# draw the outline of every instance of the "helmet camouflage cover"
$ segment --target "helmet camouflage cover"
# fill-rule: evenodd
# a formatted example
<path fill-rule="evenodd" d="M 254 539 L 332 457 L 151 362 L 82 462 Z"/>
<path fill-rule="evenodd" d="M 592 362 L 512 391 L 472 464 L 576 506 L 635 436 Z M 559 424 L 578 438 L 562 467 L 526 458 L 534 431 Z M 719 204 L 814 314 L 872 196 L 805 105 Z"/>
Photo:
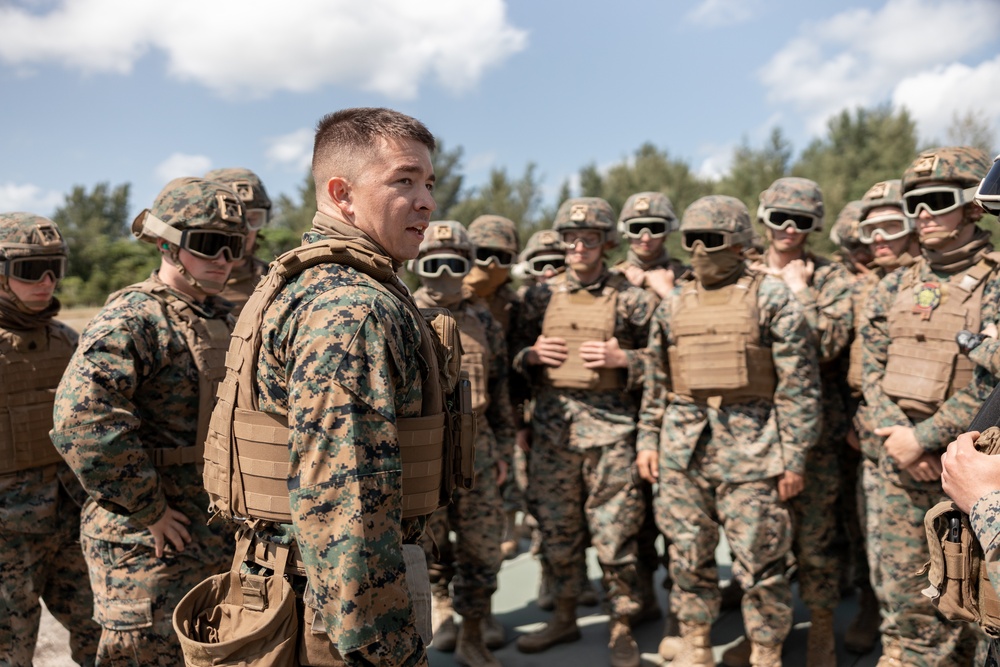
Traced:
<path fill-rule="evenodd" d="M 990 167 L 990 162 L 986 153 L 978 148 L 966 146 L 953 146 L 936 148 L 922 151 L 905 171 L 902 178 L 902 191 L 905 193 L 931 182 L 953 183 L 964 188 L 978 186 L 981 180 L 987 173 Z"/>
<path fill-rule="evenodd" d="M 37 255 L 67 255 L 68 247 L 55 223 L 45 217 L 26 212 L 0 213 L 0 258 L 9 259 Z"/>
<path fill-rule="evenodd" d="M 565 253 L 565 247 L 562 241 L 559 233 L 551 229 L 546 229 L 534 233 L 529 239 L 519 257 L 519 261 L 526 262 L 536 256 L 543 255 L 561 255 Z"/>
<path fill-rule="evenodd" d="M 590 229 L 604 232 L 606 241 L 617 246 L 618 240 L 615 217 L 612 209 L 609 203 L 603 199 L 595 197 L 582 197 L 568 199 L 562 203 L 557 212 L 552 229 L 561 233 L 565 231 Z"/>
<path fill-rule="evenodd" d="M 861 200 L 861 214 L 859 220 L 866 218 L 870 211 L 880 207 L 891 206 L 902 210 L 903 206 L 902 199 L 902 179 L 893 179 L 874 184 L 863 196 Z"/>
<path fill-rule="evenodd" d="M 687 207 L 684 213 L 680 227 L 681 232 L 700 231 L 724 232 L 729 234 L 729 245 L 749 245 L 754 235 L 748 209 L 742 201 L 734 197 L 723 195 L 711 195 L 700 198 Z"/>
<path fill-rule="evenodd" d="M 845 205 L 837 217 L 830 233 L 830 240 L 845 249 L 855 249 L 860 245 L 859 234 L 859 222 L 862 210 L 862 200 L 854 200 Z"/>
<path fill-rule="evenodd" d="M 252 171 L 242 168 L 223 168 L 209 171 L 205 174 L 204 179 L 225 184 L 237 194 L 247 209 L 259 208 L 268 210 L 272 208 L 272 203 L 259 177 Z"/>
<path fill-rule="evenodd" d="M 809 179 L 797 177 L 784 177 L 778 179 L 762 192 L 759 198 L 758 219 L 763 221 L 763 210 L 768 209 L 779 209 L 794 212 L 799 212 L 814 216 L 819 219 L 821 225 L 824 214 L 824 209 L 822 193 L 817 183 Z"/>
<path fill-rule="evenodd" d="M 502 216 L 489 214 L 491 215 L 481 215 L 472 221 L 468 229 L 468 237 L 475 246 L 481 248 L 493 248 L 507 251 L 516 256 L 519 251 L 519 242 L 515 223 L 509 219 Z"/>
<path fill-rule="evenodd" d="M 434 221 L 430 223 L 424 234 L 424 238 L 419 247 L 418 256 L 424 256 L 439 251 L 448 251 L 465 256 L 469 261 L 473 259 L 475 248 L 462 224 L 456 221 L 447 220 L 443 221 Z"/>
<path fill-rule="evenodd" d="M 678 220 L 671 201 L 665 194 L 658 192 L 641 192 L 632 195 L 627 199 L 619 216 L 618 225 L 618 232 L 624 232 L 626 223 L 633 220 L 652 221 L 656 220 L 668 222 L 668 231 L 676 231 L 678 227 Z"/>
<path fill-rule="evenodd" d="M 188 229 L 201 229 L 244 234 L 248 232 L 243 205 L 237 195 L 224 184 L 193 177 L 184 177 L 170 181 L 157 196 L 151 209 L 143 210 L 132 224 L 133 234 L 145 242 L 155 243 L 162 239 L 178 244 L 181 236 L 176 232 Z"/>

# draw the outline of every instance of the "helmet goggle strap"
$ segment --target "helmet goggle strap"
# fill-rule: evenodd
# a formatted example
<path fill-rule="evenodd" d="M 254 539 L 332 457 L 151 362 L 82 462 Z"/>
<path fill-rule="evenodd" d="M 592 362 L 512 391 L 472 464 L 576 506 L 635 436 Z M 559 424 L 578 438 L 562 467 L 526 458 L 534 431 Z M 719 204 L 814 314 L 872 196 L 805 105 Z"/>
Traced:
<path fill-rule="evenodd" d="M 489 266 L 491 263 L 498 268 L 508 268 L 513 264 L 514 258 L 514 254 L 508 251 L 497 248 L 481 247 L 477 247 L 475 254 L 475 263 L 480 266 Z"/>
<path fill-rule="evenodd" d="M 644 234 L 649 236 L 650 238 L 657 239 L 666 237 L 670 230 L 671 223 L 666 220 L 655 218 L 639 218 L 626 221 L 624 228 L 623 235 L 628 238 L 633 239 L 640 239 Z"/>
<path fill-rule="evenodd" d="M 964 188 L 957 186 L 937 185 L 912 190 L 904 194 L 902 198 L 903 211 L 907 216 L 916 217 L 923 209 L 933 216 L 947 214 L 972 201 L 976 193 L 976 187 Z"/>
<path fill-rule="evenodd" d="M 464 277 L 470 271 L 470 263 L 467 258 L 456 254 L 431 254 L 419 258 L 413 261 L 413 272 L 422 277 L 429 278 L 440 277 L 446 272 L 453 277 Z"/>
<path fill-rule="evenodd" d="M 819 230 L 821 226 L 821 221 L 819 217 L 805 212 L 776 208 L 760 208 L 759 216 L 768 228 L 778 231 L 786 230 L 791 226 L 797 233 L 806 233 Z"/>
<path fill-rule="evenodd" d="M 883 241 L 889 241 L 901 238 L 915 231 L 912 219 L 902 214 L 888 214 L 869 218 L 860 222 L 858 232 L 859 240 L 864 244 L 871 244 L 875 242 L 876 235 L 880 236 Z"/>
<path fill-rule="evenodd" d="M 212 260 L 224 253 L 228 255 L 229 262 L 241 259 L 244 253 L 246 235 L 240 232 L 228 232 L 206 229 L 191 229 L 179 230 L 165 223 L 147 210 L 141 224 L 143 232 L 147 232 L 151 235 L 167 241 L 173 245 L 186 250 L 199 258 Z"/>
<path fill-rule="evenodd" d="M 574 249 L 578 243 L 583 245 L 584 249 L 594 249 L 602 246 L 605 242 L 607 237 L 603 230 L 591 229 L 582 229 L 580 230 L 570 230 L 561 232 L 560 237 L 567 250 Z M 590 234 L 596 234 L 596 241 Z"/>
<path fill-rule="evenodd" d="M 253 231 L 258 231 L 266 226 L 269 221 L 269 213 L 268 209 L 262 208 L 249 208 L 245 210 L 247 226 Z"/>
<path fill-rule="evenodd" d="M 546 255 L 540 255 L 533 257 L 527 261 L 527 272 L 532 275 L 537 276 L 544 276 L 547 271 L 551 271 L 557 273 L 565 268 L 565 259 L 564 255 L 558 254 L 548 254 Z"/>
<path fill-rule="evenodd" d="M 695 248 L 695 243 L 700 243 L 707 253 L 717 252 L 726 249 L 732 245 L 732 237 L 731 232 L 703 230 L 682 231 L 682 248 L 689 252 L 693 252 Z"/>
<path fill-rule="evenodd" d="M 974 196 L 974 200 L 985 210 L 994 215 L 1000 215 L 1000 156 L 997 156 L 990 170 L 981 182 Z"/>

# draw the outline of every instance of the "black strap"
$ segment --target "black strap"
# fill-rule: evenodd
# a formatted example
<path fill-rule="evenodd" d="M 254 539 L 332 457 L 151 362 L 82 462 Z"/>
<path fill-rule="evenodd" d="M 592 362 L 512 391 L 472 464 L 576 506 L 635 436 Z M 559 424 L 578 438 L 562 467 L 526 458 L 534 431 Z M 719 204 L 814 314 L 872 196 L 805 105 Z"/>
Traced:
<path fill-rule="evenodd" d="M 1000 426 L 1000 385 L 997 385 L 974 417 L 970 425 L 968 430 L 983 431 L 992 426 Z"/>

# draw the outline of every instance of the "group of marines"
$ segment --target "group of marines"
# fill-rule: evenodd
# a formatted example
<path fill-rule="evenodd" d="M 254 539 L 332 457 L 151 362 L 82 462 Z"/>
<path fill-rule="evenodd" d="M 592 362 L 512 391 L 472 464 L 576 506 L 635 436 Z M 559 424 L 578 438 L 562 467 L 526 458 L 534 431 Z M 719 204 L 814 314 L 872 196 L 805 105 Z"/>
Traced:
<path fill-rule="evenodd" d="M 54 319 L 60 306 L 53 292 L 66 267 L 66 244 L 52 221 L 27 213 L 0 214 L 0 378 L 7 415 L 0 425 L 0 615 L 0 663 L 31 664 L 41 599 L 70 632 L 73 657 L 79 664 L 183 664 L 172 614 L 180 599 L 207 576 L 228 570 L 235 531 L 247 545 L 237 570 L 272 573 L 282 552 L 310 630 L 330 646 L 316 665 L 422 665 L 428 644 L 412 583 L 420 567 L 398 548 L 419 545 L 432 584 L 434 648 L 453 652 L 461 665 L 500 665 L 492 651 L 507 641 L 490 604 L 503 558 L 511 555 L 516 512 L 532 518 L 551 618 L 539 631 L 517 637 L 517 650 L 533 654 L 580 638 L 576 607 L 589 592 L 585 549 L 596 551 L 609 621 L 609 662 L 614 667 L 640 665 L 633 627 L 661 616 L 653 579 L 665 562 L 670 606 L 659 654 L 677 667 L 714 665 L 710 631 L 726 596 L 739 601 L 746 637 L 723 654 L 725 665 L 780 666 L 783 643 L 792 628 L 792 578 L 809 613 L 807 667 L 836 665 L 833 613 L 846 588 L 859 587 L 861 606 L 843 641 L 853 651 L 869 652 L 882 636 L 881 667 L 971 665 L 984 636 L 974 624 L 947 622 L 926 596 L 924 514 L 942 498 L 940 453 L 969 423 L 998 381 L 993 351 L 1000 300 L 1000 263 L 972 196 L 990 168 L 986 155 L 970 147 L 944 147 L 922 152 L 899 178 L 874 184 L 838 216 L 831 235 L 841 248 L 835 260 L 816 255 L 806 245 L 826 219 L 820 187 L 808 178 L 781 177 L 761 193 L 755 216 L 734 196 L 702 196 L 679 215 L 660 191 L 632 194 L 618 216 L 602 198 L 582 197 L 562 202 L 551 229 L 537 232 L 521 250 L 515 222 L 497 215 L 430 222 L 433 138 L 419 122 L 391 111 L 358 109 L 332 114 L 319 123 L 314 158 L 318 213 L 300 248 L 266 266 L 253 252 L 272 205 L 258 177 L 242 168 L 171 181 L 133 224 L 133 233 L 161 252 L 161 265 L 149 279 L 113 294 L 80 337 Z M 414 506 L 401 440 L 442 432 L 415 422 L 448 410 L 430 386 L 460 364 L 477 418 L 474 465 L 444 506 Z M 275 466 L 239 455 L 242 474 L 278 480 L 278 491 L 246 481 L 245 505 L 211 522 L 209 496 L 235 504 L 220 418 L 256 426 L 259 443 L 279 444 Z M 444 312 L 457 327 L 452 344 L 428 343 L 430 314 Z M 722 531 L 732 555 L 732 586 L 721 590 L 715 555 Z M 665 240 L 679 232 L 690 267 L 667 254 Z M 421 283 L 412 295 L 396 275 L 404 265 Z M 629 243 L 625 259 L 611 267 L 606 259 L 623 238 Z M 519 266 L 526 280 L 516 292 L 510 274 Z"/>

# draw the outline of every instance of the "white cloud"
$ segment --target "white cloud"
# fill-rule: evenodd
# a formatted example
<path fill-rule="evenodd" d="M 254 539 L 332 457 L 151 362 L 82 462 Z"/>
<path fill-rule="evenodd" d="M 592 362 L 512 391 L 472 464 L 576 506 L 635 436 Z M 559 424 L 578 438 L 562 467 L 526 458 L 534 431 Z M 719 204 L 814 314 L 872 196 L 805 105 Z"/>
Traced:
<path fill-rule="evenodd" d="M 718 180 L 727 175 L 730 171 L 735 145 L 731 144 L 708 144 L 699 147 L 698 154 L 703 158 L 696 170 L 698 177 L 714 180 Z"/>
<path fill-rule="evenodd" d="M 299 0 L 283 3 L 266 0 L 149 0 L 126 2 L 119 0 L 58 0 L 49 11 L 38 12 L 12 5 L 0 6 L 0 61 L 21 68 L 35 64 L 53 63 L 85 72 L 129 73 L 137 60 L 152 49 L 165 53 L 169 74 L 180 81 L 193 81 L 226 96 L 265 96 L 277 90 L 312 91 L 332 83 L 399 98 L 411 98 L 429 77 L 456 92 L 473 86 L 486 70 L 525 48 L 528 33 L 507 23 L 504 0 L 440 0 L 414 3 L 407 0 Z"/>
<path fill-rule="evenodd" d="M 212 163 L 209 157 L 201 155 L 192 155 L 181 153 L 174 153 L 157 165 L 154 171 L 155 175 L 162 180 L 164 184 L 175 178 L 193 176 L 200 177 L 212 168 Z"/>
<path fill-rule="evenodd" d="M 703 0 L 685 15 L 685 19 L 690 23 L 710 28 L 734 25 L 748 21 L 754 16 L 758 2 L 754 0 Z"/>
<path fill-rule="evenodd" d="M 470 157 L 465 166 L 465 171 L 472 173 L 483 171 L 484 172 L 495 166 L 497 162 L 497 154 L 492 151 L 487 151 Z"/>
<path fill-rule="evenodd" d="M 29 184 L 1 183 L 0 188 L 0 212 L 29 212 L 45 216 L 51 216 L 57 208 L 65 201 L 64 194 L 54 191 L 45 191 L 37 185 Z"/>
<path fill-rule="evenodd" d="M 266 139 L 268 145 L 264 155 L 273 163 L 277 163 L 295 171 L 302 171 L 311 165 L 314 136 L 314 131 L 308 128 L 302 128 L 290 133 Z"/>
<path fill-rule="evenodd" d="M 807 127 L 813 133 L 822 133 L 828 118 L 843 109 L 870 105 L 897 97 L 896 87 L 948 67 L 993 41 L 1000 28 L 1000 4 L 993 0 L 889 0 L 879 10 L 851 9 L 820 22 L 803 26 L 798 35 L 776 53 L 758 74 L 768 91 L 768 101 L 780 107 L 786 107 L 804 116 Z M 915 117 L 923 126 L 924 118 L 914 108 Z"/>

